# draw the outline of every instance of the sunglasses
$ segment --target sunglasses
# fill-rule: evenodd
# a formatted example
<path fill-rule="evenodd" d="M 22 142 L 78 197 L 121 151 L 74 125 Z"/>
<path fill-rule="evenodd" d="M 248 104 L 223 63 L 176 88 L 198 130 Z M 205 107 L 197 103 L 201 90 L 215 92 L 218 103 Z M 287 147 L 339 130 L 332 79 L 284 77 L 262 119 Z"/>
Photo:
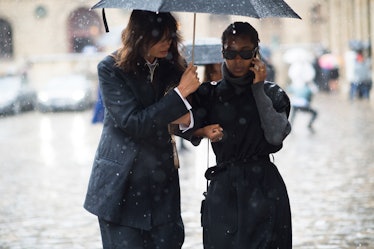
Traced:
<path fill-rule="evenodd" d="M 250 50 L 244 50 L 240 51 L 232 50 L 224 50 L 222 51 L 224 59 L 231 60 L 235 59 L 238 54 L 242 59 L 247 60 L 254 58 L 258 52 L 258 47 L 254 48 L 256 49 Z"/>

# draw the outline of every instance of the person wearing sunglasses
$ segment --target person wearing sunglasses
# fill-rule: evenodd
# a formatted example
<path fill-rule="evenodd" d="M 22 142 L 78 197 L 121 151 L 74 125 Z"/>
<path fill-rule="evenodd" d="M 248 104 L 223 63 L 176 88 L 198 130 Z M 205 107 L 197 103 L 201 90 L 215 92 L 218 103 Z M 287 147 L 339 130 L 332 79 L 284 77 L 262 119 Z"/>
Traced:
<path fill-rule="evenodd" d="M 267 72 L 265 63 L 257 57 L 259 49 L 259 40 L 257 31 L 247 22 L 236 22 L 229 25 L 222 35 L 222 53 L 224 60 L 222 67 L 222 80 L 203 83 L 191 97 L 192 108 L 195 124 L 193 132 L 195 145 L 199 144 L 199 139 L 205 137 L 209 138 L 216 157 L 216 166 L 208 168 L 205 174 L 209 184 L 202 206 L 203 245 L 205 249 L 225 249 L 254 248 L 271 249 L 275 248 L 288 249 L 292 248 L 291 217 L 289 200 L 287 190 L 284 182 L 274 163 L 270 160 L 270 156 L 281 149 L 284 140 L 291 131 L 291 126 L 288 120 L 290 109 L 290 101 L 285 91 L 276 84 L 265 81 Z M 214 132 L 206 128 L 210 125 L 218 125 L 222 128 Z"/>

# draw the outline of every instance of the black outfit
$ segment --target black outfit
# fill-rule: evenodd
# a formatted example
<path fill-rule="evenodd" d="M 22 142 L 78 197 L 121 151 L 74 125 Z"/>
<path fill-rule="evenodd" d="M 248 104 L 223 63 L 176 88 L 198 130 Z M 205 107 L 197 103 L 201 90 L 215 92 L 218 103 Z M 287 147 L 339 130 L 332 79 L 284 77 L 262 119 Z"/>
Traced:
<path fill-rule="evenodd" d="M 104 248 L 136 248 L 130 244 L 126 247 L 116 247 L 115 233 L 120 229 L 137 229 L 143 233 L 151 234 L 162 225 L 167 227 L 176 225 L 182 229 L 176 230 L 177 246 L 168 248 L 180 248 L 184 239 L 183 224 L 181 220 L 179 176 L 178 171 L 174 166 L 171 139 L 168 129 L 168 124 L 188 112 L 184 102 L 174 90 L 166 91 L 178 83 L 183 72 L 179 70 L 167 59 L 158 59 L 155 71 L 151 74 L 145 60 L 140 60 L 138 64 L 141 68 L 140 74 L 126 73 L 115 65 L 115 61 L 112 56 L 108 56 L 98 64 L 99 83 L 104 104 L 106 108 L 102 133 L 95 157 L 84 206 L 90 212 L 98 216 L 101 224 L 111 224 L 108 230 L 102 230 Z"/>
<path fill-rule="evenodd" d="M 113 249 L 122 249 L 126 248 L 137 249 L 160 249 L 181 248 L 181 244 L 184 240 L 184 229 L 182 221 L 172 222 L 154 227 L 150 230 L 141 230 L 134 228 L 120 225 L 100 219 L 99 220 L 100 228 L 104 249 L 108 248 Z"/>
<path fill-rule="evenodd" d="M 328 70 L 326 70 L 320 67 L 318 60 L 318 57 L 313 63 L 313 67 L 315 70 L 315 74 L 314 81 L 317 86 L 319 90 L 324 91 L 330 91 L 329 82 L 330 77 L 329 74 Z"/>
<path fill-rule="evenodd" d="M 231 77 L 224 64 L 223 69 L 223 80 L 217 83 L 203 83 L 195 94 L 193 99 L 194 117 L 197 126 L 202 127 L 209 124 L 220 124 L 223 129 L 224 136 L 220 142 L 211 143 L 217 160 L 217 166 L 208 169 L 205 175 L 210 182 L 207 194 L 202 206 L 202 220 L 204 244 L 204 249 L 246 249 L 273 248 L 288 249 L 292 247 L 291 218 L 289 201 L 285 185 L 276 167 L 269 159 L 269 154 L 279 151 L 282 147 L 282 141 L 289 133 L 291 128 L 287 119 L 290 109 L 290 103 L 287 95 L 279 86 L 270 82 L 251 84 L 250 74 L 240 79 Z"/>

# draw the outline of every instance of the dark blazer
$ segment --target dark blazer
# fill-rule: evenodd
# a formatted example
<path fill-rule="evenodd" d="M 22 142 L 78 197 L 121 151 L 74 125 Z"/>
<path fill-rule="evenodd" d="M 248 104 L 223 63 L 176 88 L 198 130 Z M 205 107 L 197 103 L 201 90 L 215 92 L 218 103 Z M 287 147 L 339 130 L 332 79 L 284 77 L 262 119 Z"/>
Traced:
<path fill-rule="evenodd" d="M 182 72 L 178 71 L 167 59 L 160 60 L 154 74 L 153 82 L 151 82 L 149 70 L 144 61 L 140 64 L 141 72 L 137 74 L 125 72 L 114 65 L 115 61 L 112 56 L 107 56 L 98 65 L 99 82 L 104 104 L 106 108 L 102 133 L 93 164 L 84 206 L 87 210 L 105 220 L 128 226 L 143 229 L 150 229 L 152 226 L 180 219 L 180 196 L 178 170 L 173 166 L 173 155 L 170 137 L 167 125 L 172 121 L 188 112 L 183 102 L 176 92 L 172 90 L 165 93 L 168 88 L 179 83 Z"/>

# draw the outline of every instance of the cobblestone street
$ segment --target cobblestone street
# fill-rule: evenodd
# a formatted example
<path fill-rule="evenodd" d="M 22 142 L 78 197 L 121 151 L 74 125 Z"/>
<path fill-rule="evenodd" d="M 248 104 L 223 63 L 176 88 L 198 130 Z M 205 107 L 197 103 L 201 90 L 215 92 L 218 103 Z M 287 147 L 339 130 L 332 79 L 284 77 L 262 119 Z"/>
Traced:
<path fill-rule="evenodd" d="M 33 112 L 0 119 L 0 148 L 2 159 L 0 163 L 0 249 L 101 249 L 101 242 L 97 219 L 86 211 L 82 207 L 93 158 L 102 127 L 90 123 L 91 111 L 80 113 L 59 113 L 53 114 Z M 339 94 L 316 94 L 313 104 L 319 112 L 315 125 L 315 133 L 311 133 L 307 128 L 308 115 L 303 113 L 298 114 L 293 125 L 293 131 L 285 141 L 283 149 L 274 155 L 275 162 L 284 179 L 289 191 L 293 220 L 293 243 L 295 249 L 365 249 L 374 248 L 374 138 L 374 103 L 361 100 L 350 102 Z M 185 142 L 188 149 L 180 152 L 181 165 L 180 169 L 183 219 L 185 224 L 186 237 L 183 249 L 203 249 L 200 224 L 200 204 L 206 183 L 202 175 L 208 164 L 213 165 L 212 151 L 207 155 L 207 143 L 195 148 Z"/>

